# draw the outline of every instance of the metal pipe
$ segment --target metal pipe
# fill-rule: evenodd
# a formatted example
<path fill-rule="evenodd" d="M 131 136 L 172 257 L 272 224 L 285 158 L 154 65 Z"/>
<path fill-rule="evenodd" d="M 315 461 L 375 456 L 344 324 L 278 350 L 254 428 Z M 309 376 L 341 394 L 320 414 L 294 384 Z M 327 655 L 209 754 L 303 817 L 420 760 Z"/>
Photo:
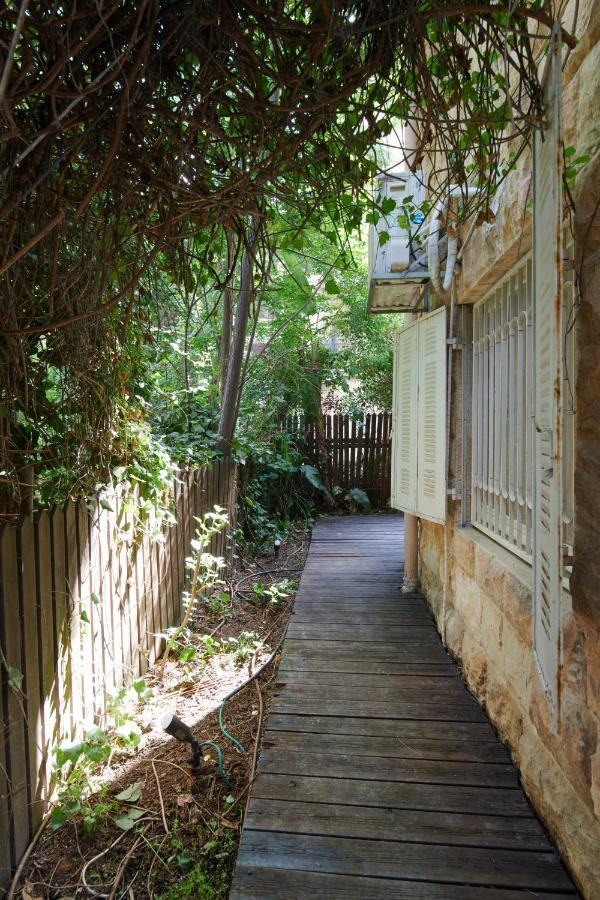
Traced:
<path fill-rule="evenodd" d="M 411 514 L 404 513 L 404 572 L 402 588 L 402 593 L 413 593 L 419 588 L 418 565 L 418 525 L 419 521 L 418 517 Z M 409 324 L 417 319 L 417 313 L 406 313 L 404 319 L 405 325 Z"/>
<path fill-rule="evenodd" d="M 456 306 L 456 283 L 454 278 L 451 285 L 451 295 L 450 312 L 448 325 L 447 350 L 447 386 L 446 409 L 445 456 L 445 464 L 446 472 L 449 473 L 450 455 L 450 421 L 452 402 L 452 368 L 454 337 L 454 322 Z M 440 627 L 442 639 L 446 645 L 446 623 L 449 589 L 449 567 L 448 563 L 449 553 L 449 530 L 450 526 L 449 519 L 448 491 L 446 492 L 444 530 L 444 563 L 442 609 Z"/>
<path fill-rule="evenodd" d="M 410 514 L 405 513 L 404 518 L 404 553 L 405 557 L 404 566 L 404 575 L 402 587 L 402 593 L 412 593 L 417 590 L 419 585 L 418 574 L 418 517 Z"/>

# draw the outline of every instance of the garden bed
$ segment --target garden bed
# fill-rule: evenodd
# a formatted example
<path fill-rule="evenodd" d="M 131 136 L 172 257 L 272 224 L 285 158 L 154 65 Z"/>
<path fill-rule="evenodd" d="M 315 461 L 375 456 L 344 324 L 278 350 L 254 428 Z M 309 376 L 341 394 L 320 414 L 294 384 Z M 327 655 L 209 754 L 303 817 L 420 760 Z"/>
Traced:
<path fill-rule="evenodd" d="M 285 633 L 308 544 L 307 533 L 291 530 L 278 552 L 238 561 L 228 589 L 210 605 L 200 601 L 185 633 L 172 632 L 167 660 L 158 662 L 134 691 L 124 692 L 120 702 L 144 698 L 127 711 L 125 721 L 137 725 L 136 746 L 126 751 L 111 751 L 99 766 L 87 774 L 93 795 L 82 798 L 81 811 L 70 814 L 58 828 L 52 827 L 61 820 L 60 805 L 55 807 L 54 821 L 46 825 L 23 868 L 14 896 L 29 900 L 36 898 L 165 898 L 169 900 L 226 898 L 261 738 L 279 660 L 277 650 Z M 160 723 L 165 713 L 174 713 L 192 728 L 196 740 L 213 742 L 203 747 L 201 771 L 191 772 L 190 746 L 166 735 Z"/>

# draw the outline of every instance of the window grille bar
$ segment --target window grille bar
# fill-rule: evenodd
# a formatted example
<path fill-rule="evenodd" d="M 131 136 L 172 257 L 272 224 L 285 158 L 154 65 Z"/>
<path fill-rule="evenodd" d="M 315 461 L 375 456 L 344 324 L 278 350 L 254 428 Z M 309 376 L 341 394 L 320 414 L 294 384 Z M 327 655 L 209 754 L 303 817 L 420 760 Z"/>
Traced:
<path fill-rule="evenodd" d="M 531 328 L 531 263 L 527 257 L 500 281 L 475 307 L 473 343 L 473 436 L 472 521 L 474 525 L 526 559 L 531 559 L 531 505 L 527 498 L 531 496 L 531 394 L 532 384 L 531 371 L 533 347 Z"/>
<path fill-rule="evenodd" d="M 532 559 L 532 512 L 534 427 L 531 414 L 533 394 L 533 362 L 532 261 L 529 253 L 474 307 L 473 327 L 472 458 L 472 524 L 528 561 Z M 566 271 L 563 331 L 564 335 L 563 434 L 563 537 L 566 554 L 571 551 L 573 543 L 573 514 L 574 368 L 575 362 L 574 343 L 573 272 Z M 565 253 L 572 258 L 573 248 L 570 242 Z"/>

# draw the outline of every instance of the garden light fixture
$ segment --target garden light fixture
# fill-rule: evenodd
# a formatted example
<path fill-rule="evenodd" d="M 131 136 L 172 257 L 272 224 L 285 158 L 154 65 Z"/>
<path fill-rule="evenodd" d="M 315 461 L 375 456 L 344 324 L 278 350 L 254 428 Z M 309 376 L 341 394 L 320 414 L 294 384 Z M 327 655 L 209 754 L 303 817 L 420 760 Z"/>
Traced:
<path fill-rule="evenodd" d="M 193 772 L 198 773 L 202 767 L 201 758 L 201 748 L 200 744 L 189 726 L 173 713 L 165 712 L 160 719 L 160 724 L 165 732 L 179 741 L 185 743 L 190 743 L 192 750 L 192 754 L 190 760 L 190 765 Z"/>

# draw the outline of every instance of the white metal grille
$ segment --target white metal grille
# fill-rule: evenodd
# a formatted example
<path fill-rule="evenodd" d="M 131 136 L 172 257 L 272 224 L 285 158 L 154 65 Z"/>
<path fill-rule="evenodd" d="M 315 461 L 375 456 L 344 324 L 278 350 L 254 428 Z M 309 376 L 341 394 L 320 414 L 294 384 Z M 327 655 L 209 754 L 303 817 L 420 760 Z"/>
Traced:
<path fill-rule="evenodd" d="M 532 468 L 533 424 L 531 420 L 533 344 L 532 311 L 532 262 L 529 254 L 511 271 L 474 307 L 473 346 L 472 523 L 529 561 L 532 554 Z"/>
<path fill-rule="evenodd" d="M 472 523 L 529 561 L 532 557 L 532 488 L 533 434 L 531 417 L 533 382 L 532 262 L 529 254 L 474 307 L 473 348 Z M 573 552 L 574 492 L 573 482 L 574 450 L 575 339 L 573 244 L 567 237 L 565 241 L 565 267 L 563 285 L 563 330 L 562 443 L 562 523 L 564 556 L 568 559 Z M 563 571 L 564 576 L 571 574 L 568 562 Z"/>

